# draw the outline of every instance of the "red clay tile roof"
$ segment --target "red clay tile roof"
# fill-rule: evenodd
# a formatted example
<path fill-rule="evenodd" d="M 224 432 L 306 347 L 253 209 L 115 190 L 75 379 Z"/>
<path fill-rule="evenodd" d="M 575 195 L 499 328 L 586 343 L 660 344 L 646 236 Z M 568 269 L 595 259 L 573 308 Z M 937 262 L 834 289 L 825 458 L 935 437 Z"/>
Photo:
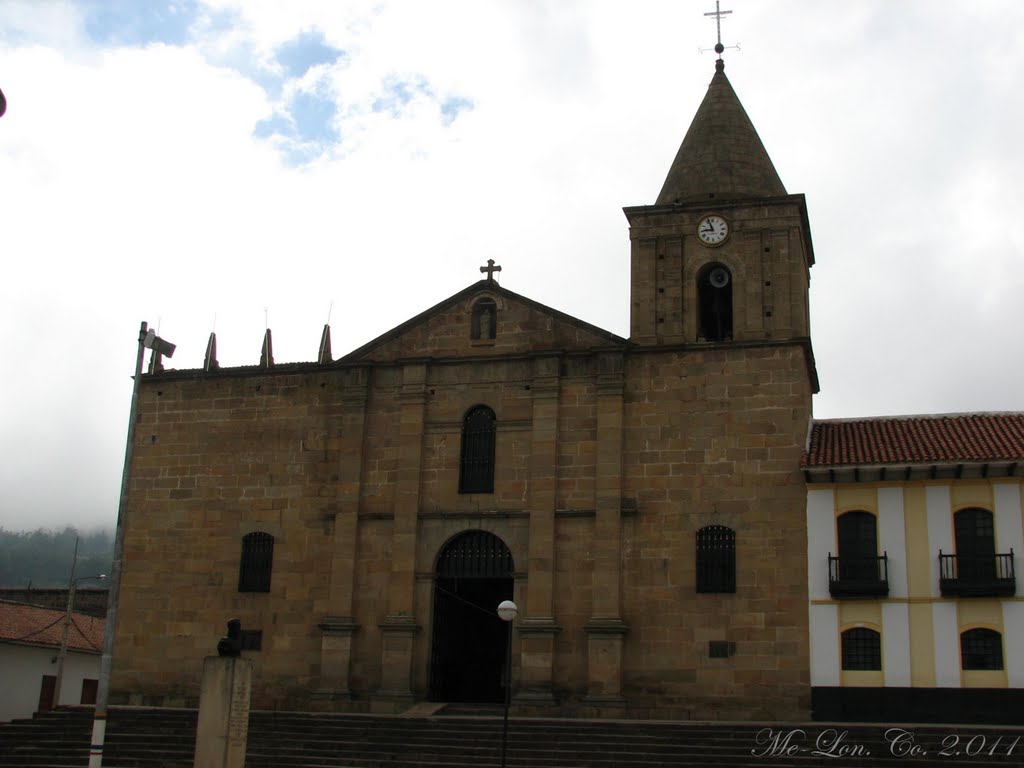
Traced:
<path fill-rule="evenodd" d="M 0 600 L 0 642 L 15 642 L 24 644 L 60 648 L 65 611 Z M 105 620 L 79 613 L 73 613 L 68 636 L 68 648 L 72 650 L 97 653 L 102 652 Z"/>
<path fill-rule="evenodd" d="M 887 417 L 855 420 L 822 420 L 813 422 L 808 449 L 801 461 L 801 466 L 807 468 L 895 464 L 982 463 L 1004 461 L 1024 461 L 1024 413 L 981 413 L 926 416 Z"/>

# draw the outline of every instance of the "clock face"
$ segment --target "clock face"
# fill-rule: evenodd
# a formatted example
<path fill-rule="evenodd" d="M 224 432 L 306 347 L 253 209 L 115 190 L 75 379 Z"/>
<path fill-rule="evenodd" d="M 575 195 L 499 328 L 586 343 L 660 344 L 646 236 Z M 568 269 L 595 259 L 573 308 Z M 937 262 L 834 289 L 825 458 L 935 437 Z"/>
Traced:
<path fill-rule="evenodd" d="M 700 241 L 706 245 L 713 246 L 721 245 L 729 237 L 729 224 L 722 216 L 714 214 L 703 217 L 699 222 L 697 226 L 697 234 Z"/>

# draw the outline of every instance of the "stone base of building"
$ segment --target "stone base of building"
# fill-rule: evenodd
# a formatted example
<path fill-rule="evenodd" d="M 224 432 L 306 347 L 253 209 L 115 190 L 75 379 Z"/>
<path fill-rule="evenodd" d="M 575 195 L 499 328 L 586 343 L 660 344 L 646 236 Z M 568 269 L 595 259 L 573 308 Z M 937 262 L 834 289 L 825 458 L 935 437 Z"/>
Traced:
<path fill-rule="evenodd" d="M 1024 689 L 958 688 L 834 687 L 813 687 L 812 692 L 812 716 L 815 721 L 909 723 L 946 723 L 1000 725 L 1024 725 Z"/>
<path fill-rule="evenodd" d="M 631 695 L 598 697 L 572 693 L 562 690 L 554 694 L 514 693 L 510 708 L 512 717 L 545 717 L 652 720 L 805 722 L 811 719 L 811 710 L 806 704 L 808 696 L 792 692 L 780 693 L 768 701 L 742 695 L 712 700 L 680 695 L 670 696 Z M 253 701 L 253 710 L 271 710 L 350 713 L 401 714 L 426 703 L 426 698 L 414 694 L 388 693 L 360 694 L 342 690 L 316 689 L 302 695 L 294 691 L 271 701 L 264 696 Z M 110 699 L 112 705 L 181 708 L 197 708 L 198 696 L 189 697 L 178 694 L 136 693 L 112 691 Z M 837 712 L 827 695 L 819 701 L 824 711 Z M 861 720 L 866 719 L 841 715 L 819 717 L 816 710 L 816 719 Z M 460 711 L 478 706 L 452 702 L 451 706 Z M 501 703 L 478 705 L 489 714 Z M 860 691 L 877 689 L 815 689 L 816 693 L 823 691 Z M 437 703 L 438 714 L 443 715 L 445 704 Z M 962 718 L 945 721 L 966 722 Z"/>

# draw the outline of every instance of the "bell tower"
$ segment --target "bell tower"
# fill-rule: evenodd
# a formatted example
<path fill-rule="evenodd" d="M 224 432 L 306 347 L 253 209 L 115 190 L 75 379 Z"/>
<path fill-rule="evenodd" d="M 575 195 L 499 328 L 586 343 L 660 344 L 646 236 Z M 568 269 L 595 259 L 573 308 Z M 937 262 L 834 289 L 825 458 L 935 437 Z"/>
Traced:
<path fill-rule="evenodd" d="M 816 390 L 816 377 L 810 346 L 808 295 L 810 271 L 814 258 L 805 200 L 802 194 L 788 194 L 755 129 L 725 74 L 723 59 L 718 58 L 710 86 L 682 142 L 654 205 L 625 208 L 631 239 L 631 340 L 643 346 L 773 344 L 798 341 L 806 345 L 808 372 Z"/>

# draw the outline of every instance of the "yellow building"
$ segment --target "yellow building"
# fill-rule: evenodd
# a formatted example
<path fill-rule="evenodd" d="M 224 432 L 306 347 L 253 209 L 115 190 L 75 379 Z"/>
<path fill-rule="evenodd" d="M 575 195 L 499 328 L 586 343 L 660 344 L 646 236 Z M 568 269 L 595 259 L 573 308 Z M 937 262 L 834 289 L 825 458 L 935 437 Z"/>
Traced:
<path fill-rule="evenodd" d="M 1022 492 L 1024 464 L 1024 414 L 994 413 L 827 421 L 815 421 L 803 465 L 808 486 L 807 509 L 812 693 L 814 716 L 820 719 L 1021 723 L 1024 700 L 1024 602 L 1017 594 L 1015 559 L 1024 551 Z"/>

